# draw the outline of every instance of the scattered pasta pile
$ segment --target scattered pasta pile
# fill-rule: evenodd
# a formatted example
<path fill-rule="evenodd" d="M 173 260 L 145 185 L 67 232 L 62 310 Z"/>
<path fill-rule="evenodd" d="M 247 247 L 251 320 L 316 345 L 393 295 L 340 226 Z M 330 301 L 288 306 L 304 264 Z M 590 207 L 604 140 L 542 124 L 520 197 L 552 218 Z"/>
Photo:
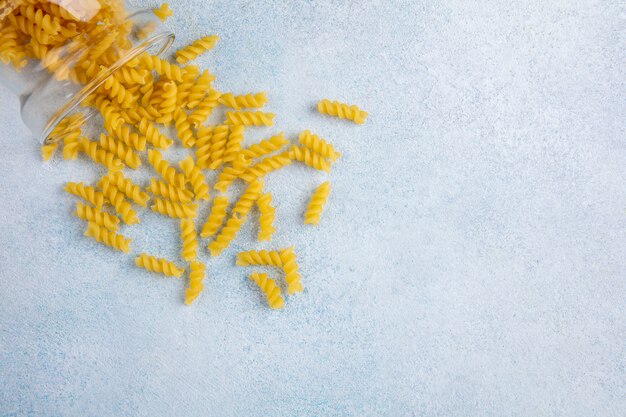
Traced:
<path fill-rule="evenodd" d="M 138 254 L 134 260 L 137 267 L 169 277 L 181 278 L 188 269 L 188 285 L 185 292 L 185 303 L 190 305 L 203 290 L 206 266 L 200 260 L 199 239 L 209 240 L 207 248 L 212 257 L 219 256 L 236 236 L 251 211 L 256 208 L 259 212 L 258 241 L 270 241 L 276 228 L 272 195 L 264 189 L 263 177 L 296 162 L 327 173 L 341 155 L 329 142 L 307 130 L 301 132 L 295 144 L 279 133 L 246 148 L 242 145 L 246 129 L 256 126 L 274 126 L 274 114 L 259 110 L 268 103 L 264 92 L 240 95 L 218 92 L 212 86 L 215 76 L 188 63 L 201 54 L 213 48 L 218 40 L 217 36 L 204 36 L 175 53 L 175 59 L 180 66 L 146 53 L 130 61 L 107 79 L 81 105 L 99 111 L 103 124 L 97 141 L 83 136 L 85 118 L 82 113 L 69 115 L 58 124 L 51 134 L 52 142 L 41 147 L 43 160 L 49 160 L 61 145 L 63 159 L 75 159 L 80 154 L 106 168 L 106 173 L 93 185 L 69 182 L 64 190 L 84 201 L 77 203 L 75 215 L 86 222 L 85 235 L 117 250 L 130 253 L 132 242 L 121 234 L 120 229 L 141 223 L 137 207 L 146 208 L 180 222 L 181 258 L 188 266 L 145 253 Z M 27 0 L 4 21 L 0 34 L 0 59 L 20 70 L 28 59 L 39 59 L 56 78 L 86 84 L 119 58 L 124 49 L 131 47 L 125 41 L 133 29 L 124 15 L 123 2 L 115 0 L 83 0 L 81 10 L 65 9 L 47 1 Z M 239 253 L 236 264 L 240 266 L 259 266 L 276 268 L 283 273 L 287 294 L 292 295 L 303 291 L 294 247 L 267 251 L 252 251 Z M 95 31 L 105 33 L 100 42 L 80 55 L 77 65 L 65 69 L 54 55 L 55 47 L 70 40 L 80 42 L 81 33 Z M 362 124 L 368 115 L 359 108 L 334 101 L 323 100 L 318 103 L 318 112 Z M 252 272 L 249 277 L 264 294 L 270 307 L 277 310 L 285 305 L 280 286 L 265 273 Z M 330 190 L 330 184 L 327 180 L 314 190 L 304 214 L 304 224 L 318 224 Z M 193 155 L 173 164 L 163 154 L 176 143 L 163 132 L 172 127 L 181 146 L 190 150 Z M 142 156 L 156 176 L 145 186 L 137 185 L 123 174 L 126 169 L 136 170 L 142 166 Z M 231 202 L 225 193 L 236 181 L 246 185 L 243 193 Z M 228 109 L 222 122 L 208 125 L 207 120 L 219 105 Z M 211 190 L 202 170 L 220 170 Z M 203 222 L 196 217 L 201 204 L 211 204 L 210 214 Z M 162 21 L 172 14 L 166 3 L 153 11 Z M 81 17 L 90 12 L 95 17 L 87 21 Z"/>

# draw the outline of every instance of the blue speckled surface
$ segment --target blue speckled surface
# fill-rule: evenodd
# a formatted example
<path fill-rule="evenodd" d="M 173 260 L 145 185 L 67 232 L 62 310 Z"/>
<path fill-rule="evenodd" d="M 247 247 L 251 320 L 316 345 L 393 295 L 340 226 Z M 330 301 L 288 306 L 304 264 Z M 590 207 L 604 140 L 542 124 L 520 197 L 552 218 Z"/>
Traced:
<path fill-rule="evenodd" d="M 210 264 L 205 292 L 192 309 L 182 305 L 183 282 L 155 277 L 134 268 L 131 259 L 81 237 L 83 225 L 70 215 L 75 200 L 61 193 L 65 180 L 93 180 L 100 173 L 84 160 L 41 164 L 37 147 L 18 120 L 17 100 L 0 90 L 0 337 L 0 416 L 315 416 L 319 415 L 390 416 L 626 416 L 626 191 L 626 147 L 624 87 L 624 10 L 617 1 L 402 1 L 169 1 L 177 16 L 168 22 L 178 35 L 177 47 L 202 34 L 218 33 L 222 38 L 215 51 L 199 60 L 218 75 L 216 88 L 238 92 L 268 90 L 278 129 L 292 135 L 307 127 L 330 139 L 344 155 L 329 177 L 334 189 L 319 229 L 303 227 L 300 217 L 309 192 L 325 177 L 295 166 L 266 181 L 276 200 L 279 232 L 272 246 L 252 243 L 253 221 L 223 256 Z M 237 250 L 294 244 L 299 254 L 305 293 L 289 299 L 284 312 L 269 311 L 233 259 Z M 142 211 L 143 227 L 128 229 L 136 248 L 175 258 L 178 252 L 177 224 Z M 366 125 L 358 127 L 315 114 L 311 105 L 322 96 L 357 103 L 372 114 Z M 272 131 L 268 129 L 247 137 L 250 142 Z"/>

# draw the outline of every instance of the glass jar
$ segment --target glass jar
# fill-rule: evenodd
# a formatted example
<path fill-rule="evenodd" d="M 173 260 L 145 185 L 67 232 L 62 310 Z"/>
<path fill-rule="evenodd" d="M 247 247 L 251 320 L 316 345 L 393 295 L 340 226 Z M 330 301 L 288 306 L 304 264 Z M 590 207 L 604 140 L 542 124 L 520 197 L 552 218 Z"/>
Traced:
<path fill-rule="evenodd" d="M 128 64 L 144 52 L 159 56 L 173 44 L 174 36 L 150 10 L 133 10 L 122 0 L 0 0 L 0 10 L 4 15 L 0 22 L 0 81 L 19 97 L 22 120 L 40 143 L 51 143 L 58 139 L 49 135 L 60 121 L 70 114 L 82 112 L 85 120 L 93 115 L 94 111 L 81 104 L 110 77 L 116 77 L 116 71 Z"/>

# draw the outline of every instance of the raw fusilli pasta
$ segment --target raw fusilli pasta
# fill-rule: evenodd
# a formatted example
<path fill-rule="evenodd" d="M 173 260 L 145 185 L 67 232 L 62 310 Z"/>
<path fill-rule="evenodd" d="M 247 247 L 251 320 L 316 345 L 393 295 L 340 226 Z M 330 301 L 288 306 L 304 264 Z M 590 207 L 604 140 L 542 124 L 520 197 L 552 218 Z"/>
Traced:
<path fill-rule="evenodd" d="M 185 176 L 191 185 L 192 186 L 196 201 L 197 200 L 209 200 L 209 188 L 203 175 L 201 171 L 195 164 L 192 157 L 190 156 L 185 159 L 179 163 L 179 165 Z"/>
<path fill-rule="evenodd" d="M 153 12 L 161 21 L 165 21 L 168 17 L 172 16 L 173 14 L 172 10 L 170 8 L 168 3 L 163 3 L 157 8 L 153 9 Z"/>
<path fill-rule="evenodd" d="M 363 124 L 368 116 L 367 112 L 361 110 L 355 105 L 349 105 L 336 101 L 332 101 L 325 99 L 318 101 L 317 108 L 319 113 L 344 119 L 350 120 L 357 124 Z"/>
<path fill-rule="evenodd" d="M 226 112 L 226 123 L 230 125 L 257 126 L 273 126 L 274 113 L 266 113 L 258 111 L 240 111 L 238 112 Z"/>
<path fill-rule="evenodd" d="M 181 49 L 176 52 L 176 61 L 180 64 L 184 64 L 194 59 L 198 56 L 207 51 L 211 50 L 215 45 L 219 38 L 214 35 L 209 36 L 205 36 L 196 40 L 191 44 Z"/>
<path fill-rule="evenodd" d="M 146 253 L 142 253 L 137 257 L 135 259 L 135 263 L 137 267 L 145 269 L 150 272 L 160 273 L 166 276 L 180 278 L 185 270 L 177 267 L 174 263 L 162 258 L 159 258 L 145 254 Z"/>
<path fill-rule="evenodd" d="M 312 224 L 314 225 L 318 223 L 325 203 L 327 199 L 330 192 L 330 183 L 326 181 L 316 188 L 316 189 L 312 195 L 304 215 L 304 224 Z"/>
<path fill-rule="evenodd" d="M 313 168 L 318 170 L 322 170 L 326 172 L 330 172 L 330 164 L 322 157 L 318 154 L 313 152 L 309 148 L 305 147 L 300 147 L 295 145 L 290 148 L 289 153 L 290 158 L 296 161 L 302 162 L 306 165 Z"/>
<path fill-rule="evenodd" d="M 217 232 L 222 225 L 224 220 L 226 216 L 226 210 L 228 205 L 228 201 L 227 197 L 223 196 L 218 196 L 213 199 L 213 203 L 211 211 L 204 225 L 200 234 L 204 238 L 209 238 L 217 233 Z"/>
<path fill-rule="evenodd" d="M 182 249 L 182 258 L 187 261 L 191 261 L 195 259 L 197 255 L 197 250 L 198 244 L 196 239 L 196 235 L 194 223 L 192 219 L 181 219 L 180 224 L 181 233 Z"/>
<path fill-rule="evenodd" d="M 152 150 L 148 150 L 148 161 L 159 175 L 166 181 L 171 184 L 179 188 L 184 189 L 186 182 L 185 176 L 181 173 L 177 172 L 175 168 L 171 167 L 169 163 L 163 159 L 161 154 L 159 151 L 151 149 Z"/>
<path fill-rule="evenodd" d="M 64 190 L 69 193 L 79 197 L 83 199 L 99 209 L 103 206 L 105 198 L 103 193 L 95 190 L 96 189 L 90 186 L 86 186 L 82 183 L 69 182 L 65 184 Z"/>
<path fill-rule="evenodd" d="M 252 250 L 254 251 L 241 252 L 237 255 L 236 264 L 238 266 L 250 266 L 254 265 L 265 266 L 272 266 L 280 268 L 284 267 L 283 266 L 283 261 L 281 255 L 279 251 L 271 250 L 270 251 L 264 250 L 256 251 Z"/>
<path fill-rule="evenodd" d="M 151 208 L 154 212 L 174 218 L 193 218 L 196 216 L 197 204 L 187 204 L 175 203 L 169 200 L 165 200 L 157 198 Z"/>
<path fill-rule="evenodd" d="M 88 222 L 92 222 L 113 232 L 114 232 L 118 229 L 119 219 L 116 217 L 100 210 L 86 205 L 82 203 L 78 202 L 76 205 L 76 209 L 75 213 L 77 217 Z"/>
<path fill-rule="evenodd" d="M 275 216 L 275 208 L 271 204 L 272 197 L 270 193 L 266 193 L 261 195 L 257 201 L 257 205 L 259 209 L 260 216 L 259 217 L 259 224 L 258 241 L 270 241 L 272 234 L 276 231 L 273 225 Z"/>
<path fill-rule="evenodd" d="M 296 261 L 296 256 L 293 250 L 293 246 L 288 248 L 280 251 L 282 262 L 283 260 L 283 269 L 285 273 L 285 279 L 288 285 L 288 294 L 293 294 L 298 292 L 302 292 L 303 288 L 300 280 L 300 276 L 298 270 L 298 265 Z"/>
<path fill-rule="evenodd" d="M 273 309 L 280 309 L 284 307 L 284 301 L 280 293 L 280 290 L 276 284 L 273 280 L 269 278 L 267 274 L 254 272 L 248 278 L 255 283 L 261 290 L 264 294 L 268 303 L 269 307 Z"/>
<path fill-rule="evenodd" d="M 337 160 L 340 156 L 340 153 L 336 152 L 332 145 L 328 143 L 317 135 L 313 134 L 308 130 L 305 130 L 299 134 L 299 143 L 305 146 L 321 156 L 321 157 L 328 158 L 333 161 Z"/>
<path fill-rule="evenodd" d="M 259 108 L 264 106 L 267 102 L 267 98 L 264 92 L 253 94 L 248 94 L 235 96 L 231 93 L 226 93 L 222 94 L 219 100 L 220 104 L 230 107 L 236 110 L 239 110 L 243 108 Z"/>
<path fill-rule="evenodd" d="M 188 287 L 185 291 L 185 304 L 190 305 L 198 296 L 204 288 L 203 282 L 205 275 L 205 270 L 206 268 L 204 264 L 200 262 L 195 261 L 190 263 L 189 283 Z"/>
<path fill-rule="evenodd" d="M 193 195 L 190 191 L 181 189 L 173 185 L 155 179 L 151 179 L 148 191 L 155 195 L 159 197 L 163 197 L 172 201 L 172 202 L 179 203 L 187 204 L 192 202 Z"/>
<path fill-rule="evenodd" d="M 113 248 L 120 251 L 127 253 L 130 251 L 130 245 L 131 241 L 123 236 L 110 231 L 103 227 L 102 227 L 95 223 L 89 222 L 84 235 Z"/>

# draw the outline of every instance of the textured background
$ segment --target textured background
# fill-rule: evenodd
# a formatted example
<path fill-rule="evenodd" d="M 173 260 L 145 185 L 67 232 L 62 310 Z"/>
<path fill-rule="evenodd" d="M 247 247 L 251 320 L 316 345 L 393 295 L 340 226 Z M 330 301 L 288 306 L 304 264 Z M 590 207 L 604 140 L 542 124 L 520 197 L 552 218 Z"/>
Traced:
<path fill-rule="evenodd" d="M 175 48 L 202 34 L 218 33 L 222 38 L 215 51 L 198 61 L 217 74 L 216 88 L 238 92 L 268 90 L 278 126 L 248 135 L 249 142 L 281 129 L 290 136 L 307 127 L 330 139 L 344 155 L 330 175 L 334 189 L 319 228 L 304 228 L 300 218 L 308 194 L 325 176 L 297 166 L 272 176 L 266 183 L 277 202 L 279 233 L 270 246 L 252 242 L 254 219 L 221 258 L 210 262 L 206 291 L 191 309 L 182 304 L 184 282 L 157 277 L 133 268 L 132 259 L 81 237 L 83 225 L 71 215 L 75 200 L 60 191 L 65 180 L 93 180 L 101 173 L 84 160 L 43 165 L 34 142 L 19 121 L 18 101 L 0 89 L 0 337 L 0 416 L 351 415 L 626 416 L 626 191 L 624 12 L 617 1 L 222 1 L 169 1 L 177 15 L 168 22 L 178 35 Z M 232 266 L 236 250 L 296 245 L 306 292 L 289 299 L 283 312 L 270 312 L 246 277 L 248 270 Z M 143 225 L 128 230 L 136 248 L 176 259 L 178 251 L 177 224 L 142 211 Z M 372 116 L 362 128 L 316 114 L 311 107 L 322 96 L 360 104 Z"/>

